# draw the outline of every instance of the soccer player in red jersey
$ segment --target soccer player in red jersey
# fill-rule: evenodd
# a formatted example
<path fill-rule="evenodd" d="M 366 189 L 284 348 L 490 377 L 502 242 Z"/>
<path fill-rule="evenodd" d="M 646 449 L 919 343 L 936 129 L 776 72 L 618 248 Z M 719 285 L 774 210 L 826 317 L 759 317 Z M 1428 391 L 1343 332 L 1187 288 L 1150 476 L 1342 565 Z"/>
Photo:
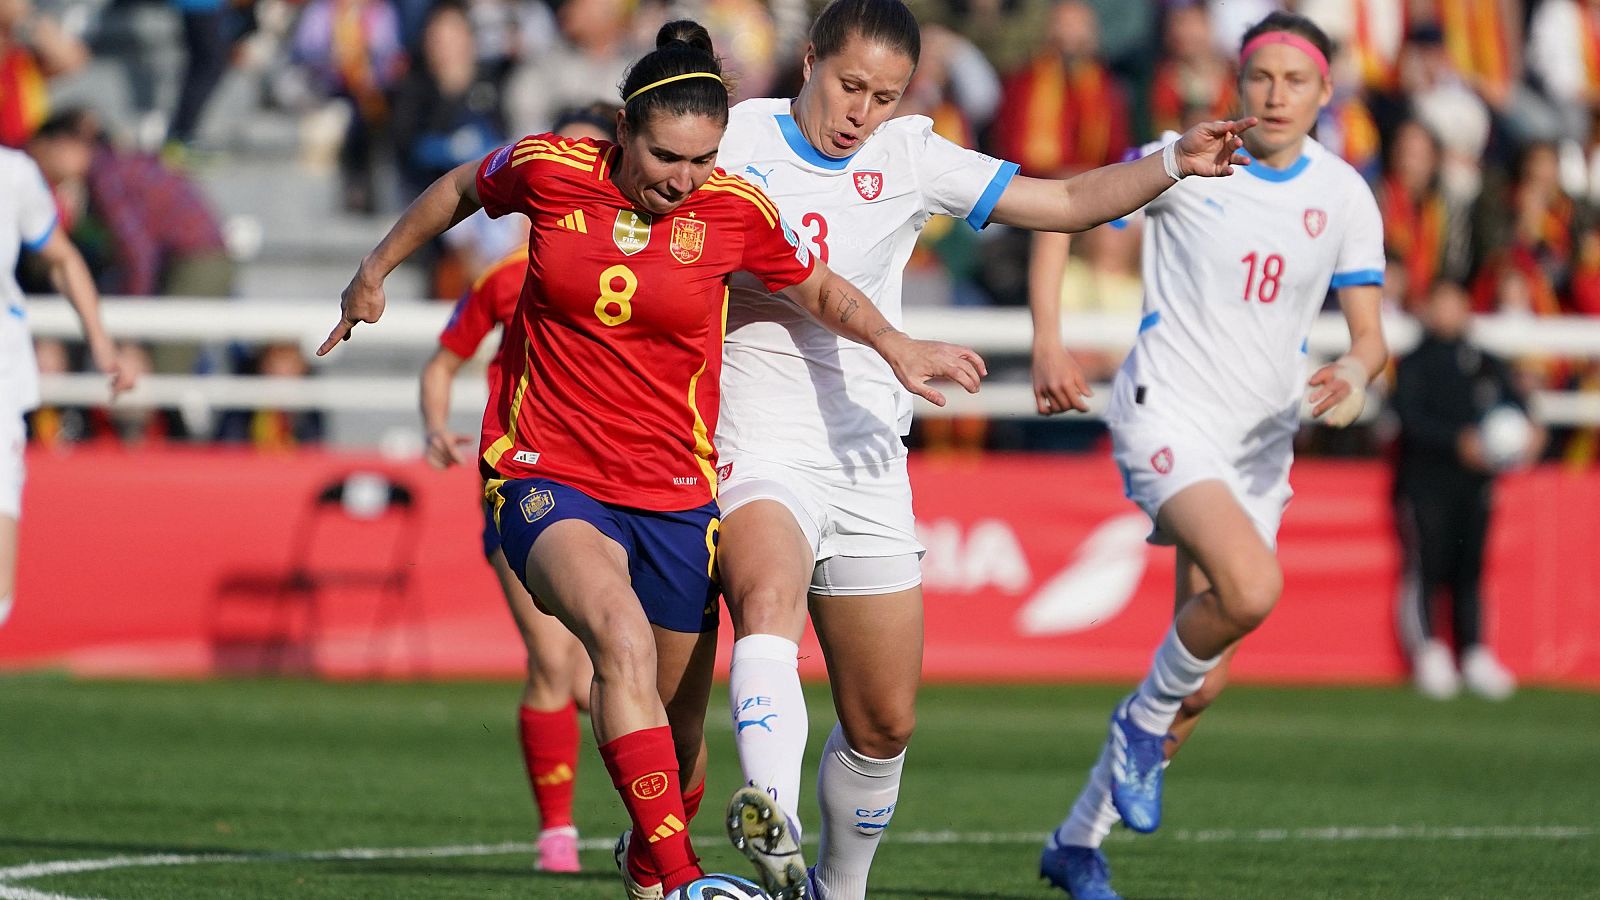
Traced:
<path fill-rule="evenodd" d="M 579 642 L 558 620 L 540 611 L 505 560 L 490 506 L 484 501 L 483 551 L 499 582 L 527 650 L 527 676 L 519 708 L 519 735 L 525 768 L 540 819 L 536 866 L 540 871 L 573 872 L 581 870 L 572 809 L 580 742 L 578 712 L 588 707 L 592 670 Z M 421 373 L 421 406 L 427 437 L 426 458 L 431 465 L 441 469 L 466 462 L 460 448 L 472 439 L 453 434 L 448 427 L 451 383 L 460 368 L 497 324 L 510 326 L 528 269 L 528 251 L 524 245 L 487 268 L 457 304 L 439 340 L 440 345 Z M 553 131 L 568 137 L 610 138 L 614 135 L 610 120 L 597 120 L 595 110 L 581 109 L 560 115 Z M 497 383 L 500 371 L 497 356 L 488 367 L 489 384 Z"/>
<path fill-rule="evenodd" d="M 383 278 L 409 254 L 481 205 L 492 217 L 520 211 L 530 217 L 529 270 L 485 417 L 480 459 L 503 550 L 526 587 L 582 641 L 595 669 L 590 718 L 605 763 L 632 821 L 636 846 L 626 871 L 633 896 L 659 896 L 702 875 L 688 838 L 688 822 L 704 786 L 703 726 L 715 646 L 716 598 L 713 570 L 717 532 L 715 431 L 723 322 L 729 276 L 745 270 L 842 335 L 875 348 L 909 390 L 938 404 L 944 397 L 926 382 L 944 376 L 975 392 L 985 366 L 966 348 L 911 339 L 891 326 L 863 294 L 810 255 L 760 190 L 715 169 L 716 151 L 727 121 L 727 91 L 703 27 L 670 22 L 658 36 L 658 48 L 634 66 L 624 84 L 617 145 L 535 134 L 443 177 L 418 198 L 363 263 L 342 297 L 341 318 L 318 352 L 325 355 L 360 322 L 376 322 L 384 309 Z"/>

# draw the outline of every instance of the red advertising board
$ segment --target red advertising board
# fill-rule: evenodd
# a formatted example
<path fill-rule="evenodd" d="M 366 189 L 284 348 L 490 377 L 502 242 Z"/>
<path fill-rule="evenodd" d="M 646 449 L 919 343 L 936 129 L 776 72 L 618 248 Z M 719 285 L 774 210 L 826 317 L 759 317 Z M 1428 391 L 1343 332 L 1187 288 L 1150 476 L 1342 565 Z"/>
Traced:
<path fill-rule="evenodd" d="M 344 676 L 518 676 L 522 649 L 481 553 L 476 479 L 471 471 L 434 472 L 417 463 L 317 452 L 281 456 L 217 450 L 94 451 L 29 455 L 15 613 L 0 631 L 0 668 L 60 667 L 87 674 L 200 676 L 263 666 Z M 1113 466 L 1101 457 L 990 456 L 969 460 L 913 459 L 912 475 L 927 557 L 926 672 L 932 680 L 1128 680 L 1142 672 L 1171 615 L 1172 551 L 1144 544 L 1148 523 L 1122 496 Z M 1264 627 L 1247 641 L 1234 667 L 1240 680 L 1305 682 L 1387 682 L 1404 677 L 1392 614 L 1398 562 L 1381 464 L 1313 462 L 1299 463 L 1279 545 L 1287 583 L 1283 601 Z M 1525 681 L 1600 686 L 1600 582 L 1592 549 L 1600 544 L 1600 475 L 1549 468 L 1508 478 L 1500 485 L 1486 587 L 1491 637 L 1507 662 Z M 363 483 L 326 505 L 312 502 L 326 486 L 354 472 L 378 473 L 404 485 L 411 503 L 370 519 L 347 517 L 346 508 L 363 514 Z M 803 671 L 821 674 L 821 656 L 809 641 Z"/>

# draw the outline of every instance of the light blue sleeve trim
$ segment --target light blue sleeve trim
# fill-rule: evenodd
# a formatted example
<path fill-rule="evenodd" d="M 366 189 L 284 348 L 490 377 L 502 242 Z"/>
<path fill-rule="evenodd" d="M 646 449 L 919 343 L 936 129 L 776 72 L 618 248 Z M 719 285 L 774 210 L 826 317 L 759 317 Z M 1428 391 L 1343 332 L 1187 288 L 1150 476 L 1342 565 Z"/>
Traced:
<path fill-rule="evenodd" d="M 58 223 L 57 217 L 52 215 L 50 222 L 43 232 L 38 238 L 31 240 L 23 240 L 22 247 L 31 253 L 37 253 L 42 249 L 54 233 Z"/>
<path fill-rule="evenodd" d="M 1129 217 L 1123 217 L 1111 221 L 1108 223 L 1113 229 L 1122 230 L 1127 229 L 1131 224 Z"/>
<path fill-rule="evenodd" d="M 965 220 L 967 224 L 976 230 L 982 230 L 989 222 L 989 218 L 1003 193 L 1019 171 L 1020 166 L 1014 162 L 1002 161 L 997 171 Z"/>
<path fill-rule="evenodd" d="M 1336 289 L 1345 287 L 1371 285 L 1380 286 L 1384 285 L 1384 271 L 1375 269 L 1368 269 L 1335 274 L 1330 281 L 1330 288 Z"/>
<path fill-rule="evenodd" d="M 1155 310 L 1142 317 L 1139 324 L 1139 333 L 1144 333 L 1159 324 L 1161 317 L 1160 310 Z"/>

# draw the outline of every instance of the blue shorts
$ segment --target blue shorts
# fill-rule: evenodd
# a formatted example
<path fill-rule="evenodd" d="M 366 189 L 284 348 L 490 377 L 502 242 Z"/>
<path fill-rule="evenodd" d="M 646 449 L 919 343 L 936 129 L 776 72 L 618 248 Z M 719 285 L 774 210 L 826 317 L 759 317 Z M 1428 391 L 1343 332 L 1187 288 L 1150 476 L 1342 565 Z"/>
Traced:
<path fill-rule="evenodd" d="M 526 560 L 537 538 L 554 523 L 571 519 L 583 520 L 619 544 L 627 554 L 632 586 L 651 624 L 676 632 L 701 633 L 717 629 L 719 589 L 714 579 L 715 550 L 720 520 L 716 501 L 691 510 L 666 512 L 640 510 L 601 502 L 564 483 L 542 478 L 512 480 L 493 479 L 485 483 L 485 494 L 499 543 L 513 571 L 526 586 Z"/>
<path fill-rule="evenodd" d="M 486 560 L 491 560 L 494 553 L 501 550 L 501 538 L 494 518 L 493 505 L 486 496 L 482 504 L 484 525 L 483 523 L 482 540 L 483 550 Z"/>

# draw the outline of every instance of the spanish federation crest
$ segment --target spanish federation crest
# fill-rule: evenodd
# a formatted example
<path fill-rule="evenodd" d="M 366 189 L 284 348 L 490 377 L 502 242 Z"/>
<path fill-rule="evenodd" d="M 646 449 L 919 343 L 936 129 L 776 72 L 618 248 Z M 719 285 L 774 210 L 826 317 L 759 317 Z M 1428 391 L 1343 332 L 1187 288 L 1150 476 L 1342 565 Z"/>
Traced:
<path fill-rule="evenodd" d="M 1327 224 L 1327 215 L 1325 211 L 1318 209 L 1307 209 L 1304 213 L 1303 222 L 1308 235 L 1314 239 L 1321 235 Z"/>
<path fill-rule="evenodd" d="M 626 255 L 631 256 L 645 249 L 649 241 L 652 218 L 649 214 L 628 209 L 618 211 L 613 230 L 614 244 Z"/>
<path fill-rule="evenodd" d="M 522 498 L 520 506 L 526 521 L 531 524 L 544 517 L 556 505 L 552 492 L 547 489 L 542 489 L 531 492 Z"/>
<path fill-rule="evenodd" d="M 706 221 L 691 217 L 674 217 L 672 221 L 671 239 L 669 248 L 672 256 L 681 264 L 691 264 L 701 257 L 705 242 L 707 231 Z"/>
<path fill-rule="evenodd" d="M 853 184 L 857 192 L 864 200 L 871 201 L 875 199 L 882 193 L 884 181 L 883 173 L 879 171 L 858 171 L 853 174 Z"/>

